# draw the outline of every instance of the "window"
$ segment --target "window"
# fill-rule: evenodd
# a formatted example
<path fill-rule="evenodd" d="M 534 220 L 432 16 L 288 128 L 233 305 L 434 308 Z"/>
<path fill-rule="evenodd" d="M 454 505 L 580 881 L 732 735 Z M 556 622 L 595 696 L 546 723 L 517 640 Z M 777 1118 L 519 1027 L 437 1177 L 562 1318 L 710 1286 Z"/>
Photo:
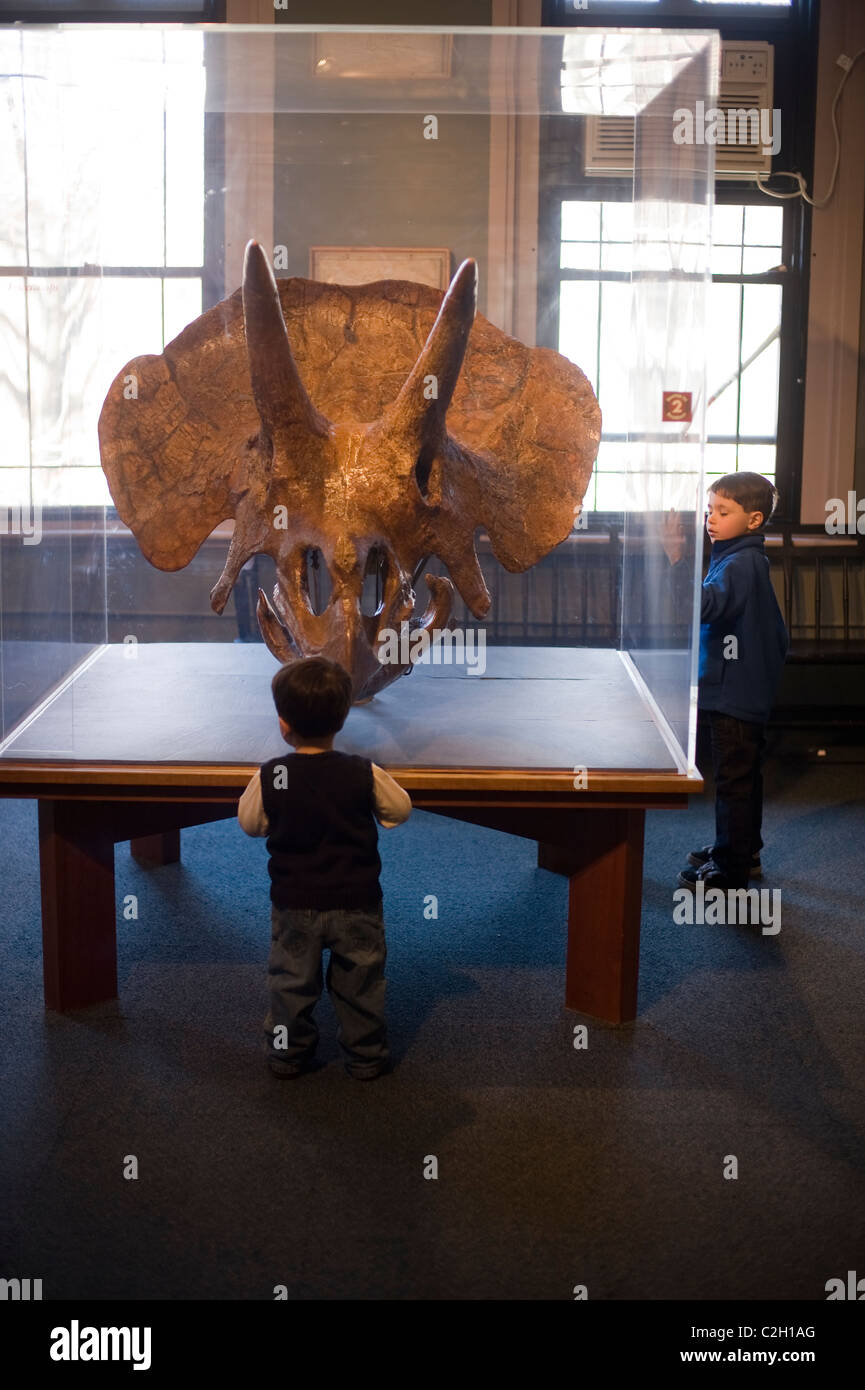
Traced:
<path fill-rule="evenodd" d="M 591 382 L 603 410 L 603 431 L 596 465 L 584 503 L 585 510 L 618 511 L 624 510 L 624 473 L 627 455 L 629 376 L 628 351 L 631 306 L 630 273 L 633 208 L 631 203 L 607 201 L 563 201 L 561 205 L 561 264 L 558 303 L 558 350 L 579 365 Z"/>
<path fill-rule="evenodd" d="M 4 504 L 101 505 L 111 503 L 99 458 L 97 422 L 105 394 L 120 368 L 134 356 L 157 352 L 202 310 L 204 266 L 204 93 L 203 36 L 197 32 L 134 31 L 122 26 L 72 35 L 63 46 L 51 45 L 49 30 L 0 31 L 0 167 L 6 212 L 0 231 L 0 414 L 6 423 L 0 482 Z"/>
<path fill-rule="evenodd" d="M 707 472 L 716 474 L 736 467 L 774 474 L 780 493 L 779 520 L 799 515 L 811 211 L 800 199 L 774 200 L 745 179 L 716 181 L 711 301 L 714 351 L 710 360 Z M 625 323 L 628 276 L 616 223 L 631 198 L 630 178 L 600 177 L 587 169 L 578 134 L 555 116 L 543 117 L 540 156 L 540 210 L 538 342 L 573 356 L 590 376 L 597 371 L 605 417 L 595 496 L 586 500 L 599 511 L 620 509 L 627 442 L 623 392 L 624 368 L 612 323 Z M 813 0 L 771 3 L 755 0 L 590 0 L 583 10 L 571 0 L 543 0 L 543 23 L 548 26 L 718 28 L 723 40 L 761 40 L 774 46 L 773 107 L 781 111 L 781 146 L 773 167 L 800 170 L 810 191 L 813 186 L 814 116 L 816 101 L 817 7 Z M 791 192 L 790 179 L 770 179 L 767 187 L 784 194 Z M 587 315 L 594 331 L 576 326 L 581 313 Z"/>
<path fill-rule="evenodd" d="M 712 285 L 709 296 L 709 326 L 712 347 L 707 357 L 706 480 L 736 471 L 756 471 L 775 481 L 776 469 L 780 341 L 783 275 L 782 264 L 783 208 L 779 206 L 731 205 L 718 204 L 713 217 Z"/>
<path fill-rule="evenodd" d="M 774 481 L 776 472 L 780 330 L 784 271 L 782 267 L 783 207 L 720 203 L 715 209 L 713 228 L 712 282 L 709 298 L 711 349 L 707 360 L 706 477 L 742 470 L 758 471 Z M 584 370 L 603 406 L 604 422 L 601 445 L 585 509 L 616 512 L 624 509 L 624 475 L 628 453 L 628 347 L 630 332 L 630 264 L 633 204 L 619 201 L 561 201 L 561 240 L 558 300 L 558 349 Z"/>

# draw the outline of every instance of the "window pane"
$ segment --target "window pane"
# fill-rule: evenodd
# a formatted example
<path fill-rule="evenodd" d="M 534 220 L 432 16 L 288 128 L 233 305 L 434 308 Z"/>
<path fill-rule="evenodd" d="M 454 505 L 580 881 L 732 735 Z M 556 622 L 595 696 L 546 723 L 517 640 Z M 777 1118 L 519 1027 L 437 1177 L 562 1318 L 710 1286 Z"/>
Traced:
<path fill-rule="evenodd" d="M 202 313 L 202 283 L 200 278 L 191 279 L 168 279 L 164 281 L 164 335 L 166 343 L 171 341 L 189 324 Z"/>
<path fill-rule="evenodd" d="M 712 248 L 711 269 L 713 274 L 740 274 L 742 266 L 743 206 L 716 205 L 713 212 L 712 227 Z"/>
<path fill-rule="evenodd" d="M 104 279 L 100 310 L 100 342 L 105 346 L 100 354 L 103 363 L 102 374 L 103 397 L 121 366 L 136 356 L 161 353 L 163 345 L 162 279 L 156 276 L 140 279 L 113 277 Z"/>
<path fill-rule="evenodd" d="M 783 232 L 783 209 L 774 207 L 746 206 L 745 213 L 744 240 L 746 245 L 765 245 L 781 248 Z"/>
<path fill-rule="evenodd" d="M 598 282 L 580 281 L 569 281 L 560 286 L 559 351 L 580 367 L 597 391 L 598 362 L 597 357 L 599 286 Z"/>
<path fill-rule="evenodd" d="M 740 206 L 733 206 L 716 203 L 713 211 L 712 224 L 713 244 L 718 245 L 741 245 L 743 237 L 743 220 L 744 208 Z"/>
<path fill-rule="evenodd" d="M 707 407 L 706 428 L 709 435 L 736 435 L 738 380 L 741 288 L 734 284 L 711 284 L 708 297 L 710 330 L 712 348 L 707 361 L 707 392 L 709 401 L 716 395 L 716 400 Z"/>
<path fill-rule="evenodd" d="M 563 242 L 561 249 L 561 268 L 580 269 L 599 269 L 599 244 L 595 242 Z"/>
<path fill-rule="evenodd" d="M 754 274 L 772 270 L 781 264 L 781 246 L 773 247 L 745 248 L 743 252 L 743 263 L 742 268 L 745 274 Z"/>
<path fill-rule="evenodd" d="M 630 405 L 631 289 L 630 282 L 602 283 L 600 290 L 600 316 L 601 336 L 599 374 L 596 390 L 603 417 L 603 430 L 608 433 L 627 433 L 631 417 Z"/>
<path fill-rule="evenodd" d="M 21 66 L 20 48 L 21 36 L 11 31 L 0 32 L 0 73 L 9 75 L 0 76 L 0 169 L 2 173 L 2 213 L 0 217 L 0 265 L 26 265 L 24 239 L 25 217 L 23 149 L 23 85 L 21 79 L 12 75 L 19 71 Z"/>
<path fill-rule="evenodd" d="M 630 244 L 633 237 L 633 204 L 622 202 L 604 202 L 602 213 L 603 239 L 610 241 L 623 241 Z"/>
<path fill-rule="evenodd" d="M 620 473 L 598 474 L 596 488 L 596 503 L 595 510 L 621 512 L 627 509 L 627 475 Z"/>
<path fill-rule="evenodd" d="M 204 70 L 189 60 L 202 55 L 202 35 L 193 33 L 163 34 L 120 25 L 108 32 L 98 29 L 68 35 L 62 51 L 48 42 L 50 31 L 29 30 L 24 36 L 24 69 L 29 75 L 8 84 L 22 88 L 28 140 L 30 264 L 37 265 L 165 265 L 167 239 L 170 264 L 202 264 Z M 92 214 L 85 220 L 71 215 L 73 209 L 86 205 Z M 171 152 L 166 168 L 165 143 Z M 22 167 L 17 156 L 10 167 Z"/>
<path fill-rule="evenodd" d="M 597 202 L 566 201 L 562 203 L 562 226 L 561 235 L 563 241 L 586 241 L 597 242 L 600 236 L 600 216 L 601 204 Z"/>
<path fill-rule="evenodd" d="M 114 506 L 105 475 L 98 461 L 89 466 L 35 467 L 32 471 L 33 494 L 42 507 L 57 506 Z"/>
<path fill-rule="evenodd" d="M 80 462 L 86 427 L 83 422 L 84 396 L 93 396 L 92 373 L 99 354 L 99 277 L 64 278 L 56 282 L 38 278 L 27 281 L 28 285 L 38 285 L 38 292 L 28 293 L 29 333 L 32 348 L 30 359 L 30 408 L 32 423 L 32 458 L 35 466 L 45 468 Z M 95 435 L 96 418 L 91 416 L 92 450 L 99 451 Z M 68 344 L 74 344 L 74 351 L 68 351 Z M 40 500 L 50 500 L 42 493 Z M 63 371 L 57 370 L 62 360 Z"/>
<path fill-rule="evenodd" d="M 31 355 L 31 407 L 33 423 L 33 461 L 38 465 L 99 464 L 97 422 L 107 390 L 120 368 L 133 356 L 162 350 L 161 279 L 126 280 L 93 276 L 59 279 L 56 292 L 30 295 L 30 331 L 34 349 Z M 75 341 L 75 353 L 65 353 L 65 343 Z M 58 393 L 58 362 L 64 363 Z"/>
<path fill-rule="evenodd" d="M 158 35 L 121 26 L 126 35 L 94 29 L 69 32 L 62 47 L 51 43 L 51 30 L 29 30 L 24 36 L 25 89 L 29 201 L 30 264 L 57 265 L 163 263 L 162 200 L 162 84 L 159 80 L 161 49 Z M 82 205 L 90 211 L 85 219 L 71 214 Z M 120 52 L 127 61 L 115 62 Z"/>
<path fill-rule="evenodd" d="M 739 447 L 739 470 L 757 472 L 769 478 L 774 482 L 776 467 L 776 458 L 777 450 L 775 445 L 759 445 L 742 443 Z"/>
<path fill-rule="evenodd" d="M 591 482 L 590 492 L 593 509 L 599 510 L 624 511 L 629 504 L 627 500 L 627 487 L 629 475 L 629 466 L 634 462 L 635 446 L 627 442 L 605 441 L 601 442 Z"/>
<path fill-rule="evenodd" d="M 735 444 L 707 444 L 705 458 L 707 481 L 707 487 L 711 485 L 711 479 L 736 471 L 736 456 L 737 452 Z"/>
<path fill-rule="evenodd" d="M 775 434 L 777 425 L 778 380 L 781 303 L 781 287 L 772 285 L 744 286 L 742 353 L 743 361 L 759 348 L 763 348 L 755 360 L 744 371 L 742 377 L 740 411 L 740 429 L 743 434 Z"/>
<path fill-rule="evenodd" d="M 598 458 L 598 467 L 600 472 L 626 473 L 633 462 L 636 450 L 634 444 L 630 442 L 603 441 Z"/>
<path fill-rule="evenodd" d="M 742 270 L 742 247 L 722 246 L 712 245 L 711 270 L 713 274 L 740 274 Z"/>
<path fill-rule="evenodd" d="M 605 242 L 602 246 L 602 256 L 601 265 L 603 270 L 630 271 L 632 263 L 632 243 L 623 244 L 615 243 L 610 244 Z"/>
<path fill-rule="evenodd" d="M 742 359 L 748 359 L 772 334 L 776 339 L 780 328 L 781 306 L 781 287 L 774 285 L 745 285 L 743 291 Z"/>
<path fill-rule="evenodd" d="M 205 77 L 202 40 L 199 34 L 182 33 L 166 35 L 166 186 L 166 264 L 170 266 L 194 266 L 203 264 L 204 144 Z"/>

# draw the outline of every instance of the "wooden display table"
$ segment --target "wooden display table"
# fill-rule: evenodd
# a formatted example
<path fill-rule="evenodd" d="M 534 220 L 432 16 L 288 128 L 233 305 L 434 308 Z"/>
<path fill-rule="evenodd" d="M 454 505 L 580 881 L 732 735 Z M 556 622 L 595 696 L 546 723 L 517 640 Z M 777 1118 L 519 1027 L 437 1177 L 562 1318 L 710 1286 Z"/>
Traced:
<path fill-rule="evenodd" d="M 645 809 L 686 807 L 689 795 L 702 790 L 702 780 L 679 769 L 661 721 L 627 658 L 612 650 L 489 647 L 483 676 L 461 667 L 421 666 L 351 714 L 335 746 L 371 757 L 409 792 L 415 807 L 538 841 L 538 865 L 569 877 L 568 936 L 565 1006 L 616 1024 L 636 1016 Z M 277 665 L 260 644 L 155 644 L 139 647 L 133 657 L 121 646 L 98 647 L 59 689 L 9 736 L 0 750 L 0 796 L 38 798 L 45 994 L 46 1008 L 68 1011 L 117 997 L 114 843 L 130 840 L 137 862 L 150 866 L 178 860 L 181 828 L 236 816 L 237 800 L 259 764 L 283 750 L 268 685 Z M 588 767 L 588 786 L 574 789 L 574 768 Z"/>

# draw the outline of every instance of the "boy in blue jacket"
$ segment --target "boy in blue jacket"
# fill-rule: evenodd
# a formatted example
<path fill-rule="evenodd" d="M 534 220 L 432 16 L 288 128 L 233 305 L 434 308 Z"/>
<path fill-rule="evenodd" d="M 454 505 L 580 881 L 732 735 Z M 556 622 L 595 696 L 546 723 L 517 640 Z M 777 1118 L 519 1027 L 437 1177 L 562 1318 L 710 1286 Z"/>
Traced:
<path fill-rule="evenodd" d="M 709 493 L 706 525 L 712 544 L 710 565 L 702 587 L 698 703 L 699 716 L 709 724 L 714 778 L 716 827 L 714 844 L 692 852 L 678 879 L 680 886 L 694 889 L 698 881 L 721 890 L 744 888 L 760 868 L 765 730 L 790 642 L 770 578 L 762 530 L 776 509 L 778 494 L 772 483 L 757 473 L 743 472 L 724 476 L 713 484 Z M 672 565 L 682 561 L 685 541 L 674 521 L 666 529 L 665 548 Z"/>

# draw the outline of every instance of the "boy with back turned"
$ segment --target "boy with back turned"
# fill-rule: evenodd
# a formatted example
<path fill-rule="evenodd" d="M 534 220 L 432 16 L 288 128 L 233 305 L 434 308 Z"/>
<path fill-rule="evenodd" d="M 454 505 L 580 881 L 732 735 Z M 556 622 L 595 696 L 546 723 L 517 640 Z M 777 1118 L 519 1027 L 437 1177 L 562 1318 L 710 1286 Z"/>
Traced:
<path fill-rule="evenodd" d="M 316 656 L 281 667 L 271 681 L 281 734 L 297 751 L 265 762 L 239 799 L 238 820 L 247 835 L 268 837 L 272 936 L 269 962 L 270 1008 L 265 1021 L 269 1066 L 276 1076 L 290 1080 L 314 1069 L 318 1030 L 312 1014 L 323 990 L 322 950 L 330 949 L 326 981 L 339 1022 L 338 1037 L 348 1074 L 358 1080 L 370 1080 L 391 1069 L 384 1013 L 386 952 L 376 822 L 389 829 L 405 821 L 411 812 L 411 798 L 388 774 L 367 759 L 333 749 L 334 735 L 342 728 L 351 706 L 352 680 L 339 664 Z"/>
<path fill-rule="evenodd" d="M 693 890 L 701 880 L 707 888 L 740 889 L 761 872 L 763 784 L 762 771 L 766 745 L 765 730 L 788 649 L 788 636 L 771 582 L 763 529 L 776 508 L 778 495 L 773 485 L 758 473 L 744 472 L 724 476 L 710 486 L 706 525 L 712 544 L 709 568 L 702 587 L 698 709 L 701 724 L 708 721 L 715 783 L 715 842 L 691 853 L 677 882 Z M 672 565 L 683 562 L 685 540 L 674 512 L 665 527 L 664 548 Z"/>

